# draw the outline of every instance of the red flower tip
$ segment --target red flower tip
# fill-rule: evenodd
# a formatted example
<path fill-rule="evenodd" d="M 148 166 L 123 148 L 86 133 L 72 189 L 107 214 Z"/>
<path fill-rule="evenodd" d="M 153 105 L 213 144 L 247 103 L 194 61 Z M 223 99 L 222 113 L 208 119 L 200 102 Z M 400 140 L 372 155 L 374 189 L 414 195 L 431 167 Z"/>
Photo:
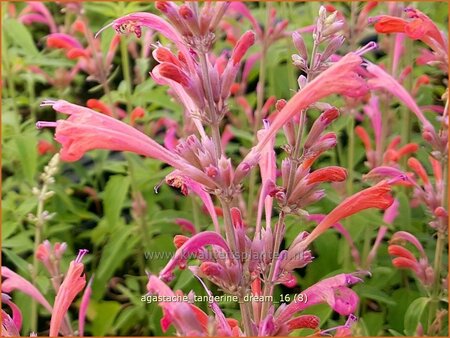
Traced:
<path fill-rule="evenodd" d="M 236 45 L 233 51 L 231 58 L 233 61 L 233 65 L 235 65 L 240 62 L 247 51 L 254 43 L 255 41 L 255 33 L 252 31 L 247 31 L 239 40 Z"/>
<path fill-rule="evenodd" d="M 187 75 L 178 67 L 170 63 L 162 63 L 159 67 L 160 74 L 165 77 L 174 81 L 186 87 L 188 86 L 190 81 Z"/>
<path fill-rule="evenodd" d="M 288 321 L 287 323 L 288 327 L 289 332 L 290 331 L 303 328 L 316 329 L 318 328 L 320 323 L 320 319 L 316 316 L 312 315 L 304 315 L 297 317 Z"/>
<path fill-rule="evenodd" d="M 415 257 L 410 251 L 399 245 L 389 245 L 388 250 L 389 255 L 401 257 L 414 261 L 416 261 L 416 259 Z"/>
<path fill-rule="evenodd" d="M 280 111 L 286 106 L 287 102 L 285 99 L 281 99 L 276 101 L 275 107 L 277 111 Z"/>
<path fill-rule="evenodd" d="M 56 150 L 55 146 L 50 142 L 45 140 L 40 140 L 38 141 L 38 145 L 37 147 L 39 155 L 44 155 L 50 153 L 54 153 Z"/>
<path fill-rule="evenodd" d="M 57 48 L 64 49 L 68 50 L 73 48 L 74 47 L 71 43 L 64 39 L 58 36 L 48 36 L 47 39 L 47 46 L 50 48 Z"/>
<path fill-rule="evenodd" d="M 417 262 L 403 257 L 397 257 L 392 260 L 392 263 L 395 267 L 400 268 L 404 268 L 414 270 L 412 271 L 417 271 Z"/>
<path fill-rule="evenodd" d="M 110 108 L 99 100 L 95 99 L 89 99 L 86 104 L 88 108 L 90 108 L 104 114 L 108 116 L 112 116 L 113 115 Z"/>
<path fill-rule="evenodd" d="M 312 184 L 324 182 L 341 182 L 347 179 L 347 170 L 344 168 L 336 166 L 330 166 L 316 170 L 310 174 L 308 176 L 307 180 L 308 184 Z"/>
<path fill-rule="evenodd" d="M 160 63 L 168 63 L 173 64 L 179 67 L 180 66 L 180 62 L 178 58 L 167 48 L 163 47 L 158 47 L 160 48 L 155 49 L 154 54 L 153 53 L 155 59 Z"/>
<path fill-rule="evenodd" d="M 328 4 L 324 6 L 326 10 L 328 13 L 332 13 L 336 11 L 336 8 L 332 5 Z"/>
<path fill-rule="evenodd" d="M 240 84 L 238 83 L 233 83 L 230 89 L 230 91 L 232 95 L 236 95 L 236 93 L 238 93 L 240 89 Z"/>
<path fill-rule="evenodd" d="M 145 112 L 143 108 L 140 107 L 136 107 L 131 113 L 130 122 L 132 126 L 135 124 L 136 119 L 142 118 L 145 116 Z"/>
<path fill-rule="evenodd" d="M 70 59 L 76 59 L 82 57 L 89 58 L 89 54 L 86 50 L 78 48 L 71 48 L 66 54 L 67 58 Z"/>
<path fill-rule="evenodd" d="M 340 114 L 338 109 L 334 107 L 332 107 L 324 112 L 321 116 L 321 118 L 325 123 L 329 124 L 333 121 L 338 118 Z"/>
<path fill-rule="evenodd" d="M 218 276 L 222 273 L 220 265 L 218 263 L 210 262 L 203 262 L 200 266 L 200 270 L 207 276 Z"/>
<path fill-rule="evenodd" d="M 425 184 L 429 184 L 429 179 L 427 174 L 424 168 L 420 162 L 415 158 L 409 158 L 407 162 L 408 166 L 420 177 Z"/>
<path fill-rule="evenodd" d="M 234 207 L 230 209 L 231 217 L 234 228 L 239 229 L 240 229 L 244 228 L 244 224 L 243 222 L 241 213 L 239 209 Z"/>
<path fill-rule="evenodd" d="M 155 3 L 155 7 L 160 11 L 163 13 L 167 13 L 169 10 L 170 5 L 166 2 L 168 1 L 158 1 Z"/>
<path fill-rule="evenodd" d="M 83 34 L 86 32 L 86 26 L 84 22 L 80 20 L 76 20 L 73 24 L 72 27 L 74 31 L 79 32 Z"/>
<path fill-rule="evenodd" d="M 401 33 L 405 32 L 405 28 L 408 22 L 400 18 L 391 16 L 380 16 L 375 24 L 375 30 L 379 33 Z"/>
<path fill-rule="evenodd" d="M 414 152 L 418 151 L 419 147 L 417 144 L 413 143 L 408 143 L 410 144 L 407 144 L 398 150 L 397 154 L 398 158 L 402 158 L 401 157 Z"/>
<path fill-rule="evenodd" d="M 173 240 L 173 242 L 176 248 L 178 249 L 185 243 L 189 240 L 189 237 L 182 235 L 176 235 Z"/>
<path fill-rule="evenodd" d="M 363 143 L 366 150 L 366 152 L 372 150 L 370 138 L 367 132 L 363 127 L 359 126 L 358 125 L 355 129 L 355 131 L 356 135 L 360 138 Z"/>
<path fill-rule="evenodd" d="M 179 9 L 179 13 L 182 18 L 187 19 L 191 19 L 194 15 L 193 11 L 187 6 L 185 5 L 181 5 Z"/>

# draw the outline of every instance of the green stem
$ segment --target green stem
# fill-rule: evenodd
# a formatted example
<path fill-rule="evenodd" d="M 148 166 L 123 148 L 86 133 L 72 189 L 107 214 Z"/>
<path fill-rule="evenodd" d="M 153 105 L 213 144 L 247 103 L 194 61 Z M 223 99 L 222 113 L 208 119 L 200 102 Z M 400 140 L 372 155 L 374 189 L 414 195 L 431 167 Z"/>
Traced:
<path fill-rule="evenodd" d="M 120 42 L 121 57 L 122 65 L 122 70 L 124 79 L 126 83 L 126 100 L 127 112 L 130 113 L 132 109 L 131 99 L 132 87 L 130 69 L 129 55 L 128 53 L 126 41 L 125 39 L 121 39 Z"/>
<path fill-rule="evenodd" d="M 353 171 L 354 167 L 355 149 L 354 124 L 355 126 L 354 118 L 350 116 L 350 122 L 348 125 L 347 132 L 349 140 L 349 145 L 348 162 L 347 169 L 348 167 L 347 189 L 347 195 L 350 196 L 353 192 L 353 185 L 354 175 Z"/>
<path fill-rule="evenodd" d="M 44 221 L 43 215 L 45 199 L 44 198 L 48 188 L 47 184 L 43 184 L 39 197 L 36 215 L 37 218 L 35 224 L 34 249 L 34 253 L 36 253 L 41 242 L 42 232 Z M 32 332 L 37 332 L 37 321 L 38 317 L 37 308 L 37 302 L 34 300 L 32 300 L 31 307 L 31 323 L 30 327 Z M 37 287 L 38 261 L 36 254 L 33 255 L 32 276 L 32 281 L 34 286 Z"/>
<path fill-rule="evenodd" d="M 142 235 L 142 239 L 141 244 L 145 254 L 145 252 L 150 244 L 150 239 L 147 232 L 146 219 L 145 215 L 139 214 L 133 216 L 139 228 Z M 132 194 L 135 196 L 140 193 L 137 182 L 134 172 L 134 167 L 131 159 L 127 155 L 128 170 L 131 181 Z M 139 257 L 138 262 L 140 270 L 140 275 L 145 275 L 146 262 L 143 255 L 138 255 Z"/>

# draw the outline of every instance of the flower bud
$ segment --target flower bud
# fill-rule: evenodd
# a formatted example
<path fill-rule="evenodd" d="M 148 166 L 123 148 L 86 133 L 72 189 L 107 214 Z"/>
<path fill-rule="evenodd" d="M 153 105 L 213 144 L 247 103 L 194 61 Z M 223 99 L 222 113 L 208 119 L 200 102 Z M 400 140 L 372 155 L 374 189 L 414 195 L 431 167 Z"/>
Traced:
<path fill-rule="evenodd" d="M 299 53 L 302 58 L 306 61 L 308 58 L 308 52 L 302 36 L 300 33 L 296 32 L 295 31 L 292 35 L 293 42 L 295 47 Z"/>

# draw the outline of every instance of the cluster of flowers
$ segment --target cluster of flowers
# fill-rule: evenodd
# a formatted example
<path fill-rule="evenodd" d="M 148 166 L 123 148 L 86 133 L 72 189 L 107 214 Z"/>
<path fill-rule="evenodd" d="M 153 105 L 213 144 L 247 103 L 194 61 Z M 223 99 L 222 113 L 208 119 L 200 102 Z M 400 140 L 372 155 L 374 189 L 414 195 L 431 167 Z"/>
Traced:
<path fill-rule="evenodd" d="M 258 112 L 246 111 L 253 123 L 260 125 L 254 146 L 236 166 L 227 155 L 221 127 L 229 111 L 227 103 L 231 95 L 243 102 L 246 74 L 240 84 L 237 79 L 247 52 L 256 41 L 268 48 L 272 42 L 287 34 L 287 22 L 275 20 L 277 14 L 272 11 L 268 26 L 263 30 L 242 2 L 207 2 L 202 6 L 194 2 L 178 5 L 162 0 L 155 5 L 167 19 L 150 13 L 133 13 L 115 20 L 108 26 L 120 33 L 133 33 L 140 39 L 144 26 L 157 32 L 172 42 L 173 49 L 158 43 L 151 53 L 158 64 L 149 73 L 157 84 L 169 86 L 171 95 L 183 106 L 186 138 L 176 138 L 178 126 L 174 124 L 163 146 L 136 128 L 103 111 L 99 112 L 61 100 L 47 100 L 41 105 L 70 116 L 64 120 L 37 123 L 37 128 L 56 127 L 55 139 L 61 144 L 60 156 L 63 161 L 77 161 L 87 152 L 94 149 L 128 151 L 160 160 L 175 169 L 166 179 L 167 184 L 181 189 L 184 194 L 194 194 L 201 198 L 213 221 L 214 231 L 197 232 L 187 220 L 178 220 L 179 225 L 191 232 L 193 236 L 176 235 L 173 241 L 177 252 L 157 276 L 149 274 L 147 287 L 149 294 L 172 298 L 181 293 L 173 290 L 167 285 L 175 277 L 174 270 L 186 268 L 188 257 L 197 257 L 199 265 L 188 268 L 205 288 L 208 295 L 213 295 L 202 280 L 207 279 L 226 293 L 244 300 L 250 296 L 272 296 L 276 284 L 297 285 L 293 271 L 314 262 L 310 244 L 328 229 L 333 226 L 349 240 L 356 263 L 367 268 L 387 230 L 386 226 L 380 227 L 376 242 L 364 265 L 350 237 L 339 221 L 363 210 L 374 208 L 385 210 L 385 224 L 392 223 L 397 213 L 398 203 L 391 195 L 392 186 L 401 184 L 415 189 L 415 201 L 425 204 L 433 217 L 430 226 L 443 235 L 447 229 L 447 213 L 444 196 L 443 166 L 448 147 L 448 110 L 441 112 L 441 129 L 437 131 L 401 84 L 401 76 L 396 78 L 381 67 L 364 60 L 361 56 L 377 47 L 374 43 L 340 56 L 335 53 L 344 43 L 344 34 L 349 28 L 342 14 L 330 7 L 321 7 L 316 24 L 291 34 L 298 54 L 292 56 L 293 64 L 304 73 L 298 79 L 299 89 L 290 100 L 270 100 Z M 236 335 L 263 336 L 286 335 L 299 328 L 311 328 L 322 334 L 335 330 L 335 335 L 349 335 L 359 298 L 350 288 L 369 272 L 363 271 L 344 273 L 320 281 L 301 292 L 308 297 L 308 303 L 294 302 L 277 306 L 268 302 L 240 302 L 242 322 L 225 317 L 217 303 L 212 303 L 213 318 L 189 302 L 160 302 L 164 315 L 161 324 L 165 331 L 171 324 L 179 335 Z M 305 208 L 325 197 L 321 185 L 326 182 L 336 183 L 346 181 L 348 173 L 344 167 L 331 166 L 313 170 L 312 166 L 322 153 L 336 146 L 337 135 L 326 130 L 340 115 L 339 109 L 320 101 L 333 94 L 343 95 L 348 105 L 364 103 L 364 113 L 359 119 L 370 118 L 375 138 L 373 146 L 368 132 L 359 126 L 354 130 L 366 147 L 368 172 L 364 179 L 379 181 L 372 186 L 349 196 L 327 215 L 309 215 Z M 7 268 L 2 269 L 3 282 L 2 289 L 6 294 L 17 288 L 38 300 L 52 314 L 50 335 L 74 333 L 64 318 L 70 304 L 86 285 L 81 259 L 85 250 L 71 264 L 62 283 L 59 263 L 65 245 L 44 242 L 36 254 L 50 273 L 57 296 L 52 308 L 34 286 Z M 423 137 L 433 148 L 430 159 L 436 181 L 431 181 L 421 163 L 411 157 L 406 161 L 415 174 L 401 170 L 400 160 L 419 149 L 415 143 L 399 147 L 401 139 L 397 136 L 387 147 L 382 140 L 385 134 L 378 102 L 378 93 L 396 96 L 416 115 L 422 125 Z M 367 17 L 376 4 L 368 3 L 360 13 L 356 31 L 361 31 L 371 22 L 379 33 L 401 33 L 412 39 L 420 39 L 431 48 L 422 59 L 446 69 L 448 64 L 447 43 L 443 35 L 426 15 L 413 8 L 405 9 L 408 20 L 392 16 Z M 22 16 L 23 22 L 46 21 L 53 30 L 47 39 L 47 46 L 64 49 L 68 58 L 79 59 L 75 71 L 82 70 L 101 82 L 110 66 L 119 38 L 114 38 L 106 60 L 106 67 L 97 68 L 94 55 L 100 53 L 97 41 L 85 49 L 71 34 L 60 32 L 42 6 L 35 3 Z M 440 278 L 430 265 L 420 242 L 411 234 L 401 231 L 392 236 L 389 249 L 395 267 L 411 269 L 425 286 L 432 287 Z M 262 181 L 255 220 L 244 221 L 250 207 L 242 203 L 243 181 L 258 165 Z M 318 316 L 300 314 L 305 308 L 325 302 L 336 312 L 349 318 L 343 326 L 321 331 Z M 281 249 L 287 215 L 300 215 L 318 223 L 311 233 L 301 232 L 285 251 Z M 12 308 L 12 317 L 2 310 L 3 333 L 17 335 L 21 326 L 20 312 L 7 295 L 2 295 L 3 302 Z M 234 28 L 221 21 L 226 13 L 240 13 L 252 23 L 254 30 L 246 32 L 237 40 Z M 213 54 L 212 49 L 217 27 L 223 27 L 234 47 L 231 53 Z M 278 169 L 274 148 L 276 134 L 282 128 L 288 142 L 283 146 L 286 156 Z M 86 287 L 80 309 L 79 335 L 83 334 L 84 317 L 91 289 Z M 307 131 L 306 122 L 308 109 L 320 110 L 321 114 Z M 81 20 L 72 29 L 93 39 L 92 34 Z M 308 51 L 301 35 L 312 31 L 313 49 Z M 251 55 L 245 63 L 244 72 L 248 72 L 259 56 Z M 419 259 L 401 244 L 410 243 L 419 250 Z M 401 56 L 402 36 L 397 42 L 394 65 Z M 273 204 L 279 209 L 278 220 L 272 221 Z M 223 226 L 218 222 L 218 209 L 223 217 Z M 270 108 L 275 102 L 275 111 L 269 115 Z M 427 83 L 422 79 L 417 86 Z"/>

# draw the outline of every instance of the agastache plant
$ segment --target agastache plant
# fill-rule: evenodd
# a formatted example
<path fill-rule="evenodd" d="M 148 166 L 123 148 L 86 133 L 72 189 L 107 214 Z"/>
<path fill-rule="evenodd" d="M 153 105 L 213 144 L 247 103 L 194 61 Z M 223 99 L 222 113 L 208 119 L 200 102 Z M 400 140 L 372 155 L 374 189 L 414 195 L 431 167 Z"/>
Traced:
<path fill-rule="evenodd" d="M 110 25 L 119 33 L 133 33 L 140 38 L 144 26 L 156 30 L 173 42 L 177 52 L 158 44 L 152 53 L 158 64 L 150 74 L 157 83 L 169 86 L 183 106 L 188 117 L 194 121 L 198 133 L 179 140 L 174 149 L 169 150 L 137 130 L 115 119 L 64 101 L 45 101 L 43 105 L 53 107 L 56 111 L 70 115 L 69 119 L 55 122 L 38 122 L 37 127 L 56 127 L 55 139 L 62 144 L 61 159 L 74 162 L 91 149 L 106 149 L 133 152 L 163 161 L 175 169 L 167 178 L 167 183 L 180 189 L 186 194 L 191 190 L 197 193 L 205 201 L 210 201 L 210 195 L 216 196 L 220 204 L 224 220 L 223 228 L 198 233 L 189 238 L 177 236 L 174 241 L 178 251 L 160 273 L 158 281 L 151 275 L 147 288 L 150 293 L 165 294 L 172 292 L 163 282 L 169 282 L 175 277 L 174 272 L 178 267 L 184 268 L 192 255 L 202 263 L 191 270 L 199 278 L 208 279 L 226 293 L 239 297 L 242 320 L 238 333 L 248 335 L 284 335 L 295 329 L 305 327 L 317 329 L 319 324 L 317 317 L 293 316 L 313 304 L 325 302 L 340 314 L 351 315 L 356 309 L 359 297 L 347 287 L 362 280 L 351 274 L 343 274 L 322 281 L 306 290 L 305 297 L 309 297 L 309 302 L 303 305 L 285 304 L 276 310 L 271 301 L 256 302 L 246 301 L 250 296 L 268 299 L 273 296 L 275 284 L 281 283 L 292 286 L 296 284 L 292 270 L 305 267 L 314 260 L 308 247 L 321 233 L 340 220 L 367 208 L 387 209 L 393 202 L 388 181 L 381 182 L 346 199 L 324 218 L 310 234 L 302 231 L 287 250 L 281 250 L 280 245 L 285 233 L 285 219 L 289 214 L 307 215 L 306 207 L 322 198 L 325 193 L 318 187 L 325 182 L 339 182 L 346 179 L 346 169 L 338 167 L 327 167 L 312 171 L 311 167 L 317 158 L 337 143 L 336 135 L 325 130 L 339 115 L 338 109 L 319 102 L 331 94 L 354 96 L 365 95 L 368 88 L 362 76 L 361 55 L 375 46 L 369 46 L 349 53 L 334 63 L 330 59 L 345 39 L 338 33 L 343 26 L 334 13 L 328 16 L 322 6 L 313 34 L 313 49 L 309 55 L 301 35 L 294 32 L 293 41 L 300 54 L 293 57 L 294 64 L 308 74 L 299 78 L 300 89 L 289 101 L 279 100 L 274 116 L 264 122 L 264 128 L 258 132 L 258 142 L 235 168 L 223 150 L 220 134 L 221 121 L 227 113 L 227 100 L 245 54 L 255 41 L 255 33 L 248 31 L 240 37 L 223 67 L 211 57 L 211 48 L 215 38 L 214 31 L 228 6 L 228 3 L 207 3 L 202 6 L 192 2 L 179 6 L 171 2 L 157 2 L 156 7 L 166 16 L 167 20 L 150 13 L 133 13 L 117 19 Z M 243 188 L 243 180 L 259 162 L 264 183 L 261 195 L 258 216 L 266 207 L 266 226 L 259 225 L 253 236 L 247 231 L 254 225 L 245 223 L 237 199 Z M 186 335 L 218 332 L 231 334 L 231 330 L 219 308 L 215 307 L 216 330 L 208 332 L 194 320 L 195 312 L 189 304 L 170 304 L 162 302 L 167 318 L 163 327 L 173 324 L 179 334 Z M 276 163 L 273 150 L 276 133 L 284 126 L 288 144 L 284 148 L 289 156 L 282 161 L 281 171 L 282 181 L 279 187 L 276 182 Z M 312 106 L 324 111 L 308 132 L 305 127 L 307 112 Z M 273 198 L 280 209 L 278 220 L 273 225 L 270 217 Z"/>
<path fill-rule="evenodd" d="M 48 189 L 55 181 L 59 161 L 77 162 L 92 150 L 128 152 L 163 162 L 171 170 L 154 189 L 156 195 L 163 184 L 179 190 L 183 197 L 198 197 L 210 219 L 211 229 L 204 229 L 182 216 L 173 220 L 180 231 L 172 240 L 176 251 L 158 273 L 139 271 L 145 280 L 146 297 L 153 297 L 162 310 L 161 331 L 175 330 L 178 336 L 286 336 L 300 329 L 309 329 L 316 335 L 350 336 L 358 321 L 360 296 L 354 286 L 373 274 L 372 266 L 386 236 L 390 237 L 387 251 L 395 268 L 410 270 L 429 299 L 428 335 L 441 330 L 443 315 L 439 307 L 443 282 L 442 259 L 448 226 L 446 187 L 446 164 L 448 148 L 448 92 L 444 109 L 431 108 L 442 115 L 432 122 L 417 101 L 418 91 L 430 80 L 423 76 L 410 90 L 403 84 L 412 71 L 407 68 L 398 74 L 402 51 L 400 47 L 405 38 L 420 40 L 432 49 L 426 54 L 428 64 L 442 68 L 448 67 L 447 40 L 426 14 L 412 8 L 405 9 L 406 19 L 385 15 L 368 18 L 377 3 L 369 1 L 357 15 L 352 4 L 352 18 L 348 23 L 343 13 L 330 6 L 321 6 L 313 25 L 288 31 L 288 20 L 277 19 L 279 13 L 268 5 L 265 27 L 254 17 L 247 6 L 239 2 L 184 2 L 158 1 L 154 4 L 160 15 L 144 12 L 131 13 L 115 19 L 95 34 L 90 30 L 82 5 L 73 7 L 77 18 L 70 33 L 58 27 L 45 5 L 30 3 L 20 15 L 24 24 L 36 22 L 48 25 L 47 47 L 60 49 L 68 59 L 78 60 L 70 74 L 56 80 L 47 75 L 48 82 L 59 87 L 67 86 L 80 70 L 103 87 L 108 103 L 98 99 L 89 99 L 84 107 L 61 98 L 43 100 L 40 106 L 68 116 L 54 121 L 37 121 L 36 128 L 55 128 L 54 137 L 61 147 L 42 175 L 42 187 L 32 189 L 38 200 L 38 209 L 27 220 L 36 226 L 32 282 L 6 267 L 2 267 L 2 302 L 10 309 L 2 312 L 2 336 L 18 336 L 22 326 L 22 314 L 10 297 L 12 291 L 21 291 L 32 298 L 33 320 L 37 319 L 37 308 L 43 307 L 50 315 L 49 336 L 84 336 L 94 277 L 87 282 L 82 260 L 89 250 L 81 249 L 64 273 L 63 256 L 69 251 L 66 243 L 42 241 L 42 227 L 54 216 L 44 210 L 44 202 L 55 194 Z M 155 84 L 165 87 L 182 112 L 181 123 L 166 115 L 146 128 L 141 121 L 148 113 L 136 103 L 133 110 L 129 99 L 126 112 L 112 100 L 108 82 L 119 43 L 122 58 L 139 55 L 135 39 L 128 47 L 124 34 L 143 40 L 142 55 L 152 59 L 153 65 L 148 75 Z M 301 269 L 314 268 L 317 239 L 330 229 L 334 229 L 343 236 L 354 264 L 306 285 L 298 281 L 297 272 Z M 291 70 L 299 74 L 291 98 L 266 97 L 266 65 L 270 49 L 275 42 L 287 37 L 296 51 L 291 57 Z M 364 147 L 367 172 L 362 178 L 365 189 L 353 191 L 355 162 L 344 168 L 342 162 L 323 165 L 322 159 L 331 154 L 343 139 L 337 124 L 345 117 L 355 118 L 348 130 L 360 138 Z M 412 233 L 397 229 L 390 235 L 399 214 L 400 200 L 392 195 L 399 190 L 413 206 L 423 205 L 430 216 L 429 227 L 437 236 L 434 264 L 425 248 Z M 393 96 L 417 118 L 429 158 L 427 165 L 417 159 L 421 150 L 418 144 L 397 135 L 387 141 L 390 129 L 383 121 Z M 395 54 L 391 70 L 364 58 L 379 46 L 372 41 L 357 47 L 357 43 L 372 24 L 378 33 L 400 33 L 394 44 Z M 373 245 L 368 238 L 364 250 L 358 249 L 347 227 L 350 217 L 369 209 L 382 213 Z M 233 111 L 235 102 L 243 110 L 250 126 L 250 146 L 232 155 L 228 145 L 233 136 Z M 180 270 L 186 270 L 210 299 L 208 313 L 194 304 L 196 294 L 172 286 L 178 279 Z M 149 205 L 137 184 L 132 185 L 131 217 L 138 223 L 145 221 Z M 340 325 L 324 328 L 318 316 L 309 313 L 310 307 L 324 303 L 341 318 Z M 336 187 L 349 181 L 351 188 L 329 198 L 333 205 L 327 212 L 316 213 L 315 205 L 328 197 L 328 186 Z M 38 263 L 44 267 L 55 295 L 52 303 L 44 297 L 37 282 Z M 229 295 L 239 304 L 239 318 L 227 318 L 215 295 Z M 261 65 L 254 104 L 244 96 L 249 88 L 249 74 L 258 61 Z M 214 48 L 222 29 L 233 48 L 216 55 Z M 100 47 L 105 30 L 114 30 L 115 35 L 105 57 Z M 240 14 L 239 22 L 249 21 L 252 29 L 244 32 L 229 23 Z M 78 328 L 74 330 L 69 315 L 70 307 L 77 307 Z M 279 287 L 292 289 L 295 293 L 277 302 Z M 316 223 L 310 231 L 299 227 L 306 222 Z M 43 143 L 41 155 L 55 150 Z M 129 67 L 127 60 L 122 65 L 125 81 Z M 287 231 L 293 225 L 295 234 L 288 242 Z M 161 145 L 153 135 L 162 130 L 163 134 Z M 97 191 L 88 187 L 86 192 L 97 199 Z M 424 331 L 420 319 L 415 333 Z M 76 34 L 87 41 L 86 46 L 76 39 Z M 327 102 L 330 97 L 338 97 L 334 105 Z M 372 130 L 362 126 L 368 120 Z M 424 166 L 432 168 L 432 176 Z"/>

